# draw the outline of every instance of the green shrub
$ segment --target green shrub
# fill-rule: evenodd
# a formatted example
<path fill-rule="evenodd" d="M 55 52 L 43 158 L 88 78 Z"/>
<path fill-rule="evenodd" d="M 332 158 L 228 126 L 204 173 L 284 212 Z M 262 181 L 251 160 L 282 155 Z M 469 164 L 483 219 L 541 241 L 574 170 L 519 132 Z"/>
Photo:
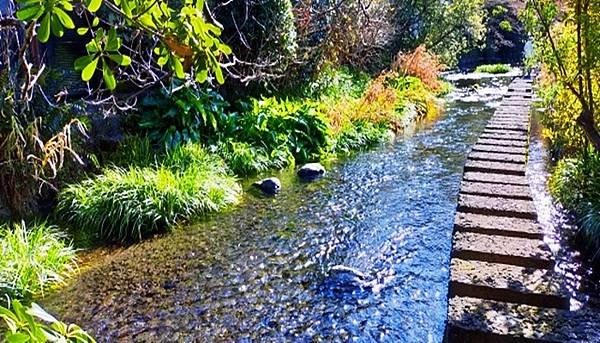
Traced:
<path fill-rule="evenodd" d="M 168 153 L 159 165 L 147 167 L 131 167 L 127 169 L 115 167 L 105 169 L 103 174 L 68 187 L 60 192 L 57 212 L 60 217 L 75 227 L 86 230 L 102 239 L 110 241 L 135 241 L 149 235 L 167 230 L 180 221 L 188 220 L 194 216 L 221 210 L 228 206 L 237 203 L 241 190 L 235 178 L 228 174 L 228 170 L 221 158 L 205 151 L 198 145 L 188 144 L 176 148 Z"/>
<path fill-rule="evenodd" d="M 56 230 L 56 228 L 45 223 L 33 224 L 29 228 L 23 223 L 15 223 L 17 224 L 0 226 L 0 248 L 1 252 L 0 267 L 0 292 L 13 297 L 26 298 L 42 293 L 51 286 L 64 282 L 64 278 L 73 272 L 76 267 L 75 262 L 76 258 L 74 249 L 64 241 L 64 236 Z"/>
<path fill-rule="evenodd" d="M 76 325 L 72 324 L 66 324 L 58 320 L 48 313 L 35 303 L 31 304 L 30 308 L 26 309 L 18 300 L 11 301 L 11 308 L 7 308 L 0 306 L 0 317 L 4 322 L 6 326 L 6 331 L 0 337 L 4 336 L 5 342 L 47 342 L 90 343 L 95 342 L 93 337 Z"/>
<path fill-rule="evenodd" d="M 592 150 L 588 150 L 574 157 L 566 158 L 558 162 L 549 180 L 549 189 L 553 196 L 566 208 L 575 212 L 580 220 L 580 226 L 583 236 L 591 248 L 595 250 L 595 258 L 600 260 L 600 154 Z"/>
<path fill-rule="evenodd" d="M 217 92 L 211 89 L 195 89 L 190 86 L 181 88 L 170 94 L 163 89 L 158 95 L 145 97 L 141 104 L 141 117 L 139 127 L 146 131 L 152 143 L 163 146 L 169 149 L 188 142 L 198 142 L 207 137 L 214 136 L 219 128 L 219 124 L 227 119 L 225 108 L 229 105 Z"/>
<path fill-rule="evenodd" d="M 331 67 L 326 67 L 319 74 L 314 81 L 308 83 L 302 90 L 302 95 L 305 97 L 316 98 L 328 101 L 341 99 L 345 97 L 360 98 L 366 90 L 369 84 L 371 79 L 369 75 L 363 72 L 350 70 L 346 67 L 335 68 Z"/>
<path fill-rule="evenodd" d="M 506 73 L 510 71 L 511 71 L 511 66 L 507 64 L 494 64 L 490 65 L 481 65 L 477 67 L 476 66 L 475 72 L 480 73 L 499 74 Z"/>
<path fill-rule="evenodd" d="M 324 149 L 328 146 L 330 132 L 325 118 L 319 105 L 309 101 L 302 101 L 280 100 L 273 97 L 260 100 L 252 99 L 250 103 L 245 104 L 246 110 L 240 118 L 235 138 L 240 141 L 245 142 L 253 146 L 261 148 L 270 153 L 277 150 L 284 151 L 289 151 L 297 162 L 303 162 L 319 158 Z"/>
<path fill-rule="evenodd" d="M 274 150 L 269 153 L 263 148 L 258 148 L 244 142 L 238 142 L 230 139 L 219 144 L 216 149 L 226 162 L 229 167 L 236 175 L 243 176 L 253 175 L 271 169 L 281 169 L 294 163 L 294 158 L 285 146 Z"/>

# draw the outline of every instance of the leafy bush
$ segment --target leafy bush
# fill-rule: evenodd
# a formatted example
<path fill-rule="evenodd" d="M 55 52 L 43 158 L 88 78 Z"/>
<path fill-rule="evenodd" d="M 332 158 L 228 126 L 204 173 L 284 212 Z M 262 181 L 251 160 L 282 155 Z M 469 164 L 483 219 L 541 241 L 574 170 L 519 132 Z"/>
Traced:
<path fill-rule="evenodd" d="M 0 248 L 1 252 L 0 267 L 0 294 L 4 293 L 13 297 L 22 297 L 27 298 L 42 293 L 51 286 L 64 282 L 64 278 L 73 272 L 76 266 L 75 262 L 76 258 L 74 249 L 64 242 L 64 237 L 56 228 L 45 223 L 33 225 L 28 228 L 24 223 L 15 223 L 17 224 L 0 226 Z"/>
<path fill-rule="evenodd" d="M 237 203 L 241 190 L 234 177 L 230 176 L 227 168 L 219 157 L 208 153 L 198 145 L 188 144 L 176 148 L 167 153 L 163 161 L 156 165 L 147 167 L 131 167 L 127 169 L 116 167 L 107 168 L 101 175 L 70 186 L 60 192 L 57 212 L 59 216 L 75 227 L 87 230 L 101 238 L 111 241 L 135 241 L 151 234 L 167 230 L 180 221 L 187 220 L 194 216 L 221 210 L 230 205 Z"/>
<path fill-rule="evenodd" d="M 260 100 L 252 98 L 250 103 L 245 104 L 246 110 L 239 119 L 238 130 L 235 134 L 235 138 L 250 145 L 261 148 L 270 153 L 277 150 L 284 151 L 289 151 L 296 161 L 303 162 L 318 158 L 322 152 L 328 145 L 329 129 L 325 118 L 319 105 L 309 101 L 302 101 L 280 100 L 273 97 Z"/>
<path fill-rule="evenodd" d="M 367 73 L 351 70 L 346 67 L 334 68 L 330 66 L 325 68 L 313 81 L 304 86 L 302 92 L 304 97 L 316 98 L 328 101 L 341 99 L 345 97 L 360 98 L 366 90 L 370 82 L 371 78 Z"/>
<path fill-rule="evenodd" d="M 96 341 L 89 334 L 76 325 L 72 324 L 66 324 L 58 320 L 48 313 L 35 303 L 32 303 L 28 310 L 17 300 L 13 300 L 11 304 L 11 308 L 7 308 L 0 306 L 0 317 L 6 325 L 7 330 L 4 336 L 7 342 L 58 342 L 81 343 L 91 343 Z"/>
<path fill-rule="evenodd" d="M 422 82 L 435 91 L 443 87 L 439 77 L 440 77 L 440 73 L 445 67 L 436 55 L 428 51 L 424 45 L 421 45 L 412 52 L 407 54 L 401 53 L 398 54 L 392 66 L 392 70 L 403 76 L 411 76 L 419 78 Z"/>
<path fill-rule="evenodd" d="M 477 67 L 476 66 L 475 72 L 480 73 L 499 74 L 506 73 L 510 71 L 511 71 L 511 66 L 507 64 L 493 64 L 489 65 L 487 64 L 485 65 L 481 65 Z"/>
<path fill-rule="evenodd" d="M 554 170 L 549 181 L 549 188 L 554 197 L 567 208 L 575 212 L 580 219 L 580 225 L 582 233 L 593 249 L 595 249 L 595 258 L 600 259 L 600 153 L 594 151 L 590 149 L 574 157 L 566 158 L 559 161 Z"/>
<path fill-rule="evenodd" d="M 229 138 L 226 142 L 221 142 L 215 149 L 223 158 L 229 167 L 236 175 L 244 176 L 253 175 L 271 169 L 281 169 L 294 163 L 294 158 L 290 152 L 284 147 L 274 150 L 269 153 L 263 148 L 258 148 L 247 143 L 235 141 Z"/>
<path fill-rule="evenodd" d="M 229 105 L 217 92 L 211 89 L 197 89 L 185 86 L 171 93 L 163 89 L 158 95 L 144 98 L 141 108 L 142 115 L 139 124 L 140 128 L 146 130 L 152 143 L 161 145 L 168 149 L 173 148 L 180 144 L 190 142 L 199 142 L 202 138 L 215 135 L 220 122 L 225 121 L 227 116 L 224 109 Z"/>

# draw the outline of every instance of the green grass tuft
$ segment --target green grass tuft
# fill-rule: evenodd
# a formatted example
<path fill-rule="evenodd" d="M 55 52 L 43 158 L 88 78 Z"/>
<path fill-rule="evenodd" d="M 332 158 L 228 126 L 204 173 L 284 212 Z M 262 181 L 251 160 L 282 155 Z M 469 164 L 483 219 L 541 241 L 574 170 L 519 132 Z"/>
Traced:
<path fill-rule="evenodd" d="M 600 262 L 600 154 L 593 151 L 586 151 L 577 156 L 566 158 L 558 162 L 549 180 L 549 189 L 553 196 L 566 208 L 574 212 L 580 220 L 579 224 L 581 231 L 583 237 L 592 251 L 594 259 Z"/>
<path fill-rule="evenodd" d="M 500 74 L 507 73 L 511 71 L 511 66 L 507 64 L 492 64 L 490 65 L 481 65 L 477 67 L 476 66 L 475 72 L 479 73 Z"/>
<path fill-rule="evenodd" d="M 226 165 L 218 156 L 208 153 L 198 145 L 188 144 L 179 147 L 168 153 L 162 162 L 158 165 L 147 167 L 131 167 L 127 168 L 113 167 L 105 169 L 103 174 L 68 187 L 60 193 L 57 210 L 58 216 L 73 226 L 107 241 L 137 241 L 152 234 L 168 230 L 178 222 L 188 220 L 192 217 L 221 210 L 238 202 L 241 189 L 235 178 L 229 174 Z"/>
<path fill-rule="evenodd" d="M 69 244 L 65 243 L 64 236 L 55 227 L 45 223 L 33 224 L 28 227 L 23 223 L 16 223 L 12 225 L 0 225 L 0 250 L 2 258 L 0 260 L 0 294 L 9 296 L 13 298 L 27 298 L 41 294 L 51 286 L 63 283 L 66 276 L 70 275 L 76 268 L 76 260 L 75 251 Z"/>

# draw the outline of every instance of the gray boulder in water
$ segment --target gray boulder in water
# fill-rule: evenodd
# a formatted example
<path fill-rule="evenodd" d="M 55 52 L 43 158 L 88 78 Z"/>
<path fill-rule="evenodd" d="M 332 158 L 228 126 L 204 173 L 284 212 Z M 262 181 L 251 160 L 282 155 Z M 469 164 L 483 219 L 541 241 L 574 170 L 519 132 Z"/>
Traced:
<path fill-rule="evenodd" d="M 281 183 L 279 179 L 275 177 L 271 177 L 255 182 L 253 185 L 258 188 L 264 193 L 270 195 L 274 195 L 278 193 L 281 189 Z"/>
<path fill-rule="evenodd" d="M 325 168 L 319 163 L 309 163 L 304 165 L 299 169 L 297 173 L 300 178 L 307 181 L 315 180 L 316 179 L 323 176 L 326 172 Z"/>

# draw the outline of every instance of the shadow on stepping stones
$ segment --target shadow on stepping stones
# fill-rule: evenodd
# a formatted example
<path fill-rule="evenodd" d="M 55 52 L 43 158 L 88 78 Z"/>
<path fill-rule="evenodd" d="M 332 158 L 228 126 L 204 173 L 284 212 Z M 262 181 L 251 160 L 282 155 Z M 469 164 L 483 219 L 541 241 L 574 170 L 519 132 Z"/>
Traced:
<path fill-rule="evenodd" d="M 275 177 L 270 177 L 253 183 L 253 187 L 254 186 L 263 192 L 264 194 L 269 195 L 274 195 L 280 192 L 281 188 L 281 183 L 279 179 Z"/>
<path fill-rule="evenodd" d="M 310 163 L 303 165 L 297 172 L 297 176 L 304 181 L 312 181 L 320 178 L 325 175 L 326 171 L 324 167 L 319 163 Z"/>

